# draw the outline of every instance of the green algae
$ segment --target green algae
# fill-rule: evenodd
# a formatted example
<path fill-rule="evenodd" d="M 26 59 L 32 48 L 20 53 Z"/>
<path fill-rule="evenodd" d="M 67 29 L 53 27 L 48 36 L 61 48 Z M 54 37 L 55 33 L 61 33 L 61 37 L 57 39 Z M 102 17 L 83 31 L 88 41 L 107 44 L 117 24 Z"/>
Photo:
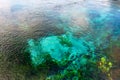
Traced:
<path fill-rule="evenodd" d="M 97 19 L 97 18 L 92 21 L 92 26 L 89 32 L 86 31 L 81 29 L 78 30 L 73 28 L 77 27 L 75 26 L 69 26 L 69 24 L 67 23 L 58 24 L 57 27 L 59 28 L 63 28 L 66 32 L 66 33 L 59 35 L 53 35 L 45 37 L 39 38 L 38 40 L 30 39 L 29 38 L 28 43 L 27 50 L 30 56 L 31 62 L 31 63 L 38 71 L 42 69 L 44 69 L 48 70 L 48 74 L 46 80 L 99 80 L 103 79 L 102 75 L 104 74 L 100 68 L 98 68 L 99 66 L 98 64 L 101 57 L 106 56 L 103 50 L 104 50 L 108 47 L 110 43 L 108 39 L 112 33 L 112 29 L 110 29 L 106 27 L 104 27 L 104 22 L 100 22 L 105 19 L 106 15 L 104 16 L 101 17 L 103 18 Z M 100 23 L 100 25 L 96 26 L 96 28 L 94 27 L 94 23 Z M 78 32 L 83 33 L 80 35 L 75 35 L 76 33 L 80 33 Z M 79 29 L 80 26 L 77 25 Z M 106 29 L 107 29 L 107 31 L 103 31 Z"/>
<path fill-rule="evenodd" d="M 69 39 L 62 36 L 58 36 L 59 40 L 60 40 L 60 44 L 65 45 L 69 47 L 72 47 L 72 44 L 70 40 Z"/>
<path fill-rule="evenodd" d="M 52 70 L 52 73 L 56 73 L 56 76 L 55 74 L 51 74 L 53 75 L 50 80 L 55 80 L 58 76 L 58 79 L 56 80 L 61 80 L 65 79 L 66 80 L 70 80 L 72 78 L 77 80 L 80 79 L 82 80 L 82 77 L 86 77 L 88 78 L 86 74 L 87 74 L 94 71 L 87 71 L 87 67 L 84 66 L 88 65 L 87 66 L 96 62 L 96 56 L 94 52 L 95 47 L 94 46 L 92 43 L 82 39 L 83 38 L 79 38 L 75 37 L 71 34 L 65 34 L 63 35 L 55 36 L 51 36 L 40 39 L 37 41 L 30 39 L 28 42 L 28 46 L 27 50 L 29 51 L 30 56 L 32 65 L 39 71 L 41 69 L 45 69 L 49 71 L 48 73 L 50 74 Z M 93 68 L 92 70 L 94 70 L 95 67 L 91 66 L 88 66 Z M 77 73 L 74 73 L 75 72 Z M 86 72 L 88 73 L 85 73 Z"/>
<path fill-rule="evenodd" d="M 107 41 L 104 41 L 109 34 L 109 32 L 103 33 L 101 34 L 97 33 L 93 35 L 100 35 L 94 37 L 90 35 L 93 33 L 86 35 L 76 36 L 70 32 L 67 33 L 59 35 L 56 35 L 39 38 L 38 40 L 30 39 L 28 41 L 27 51 L 29 54 L 32 66 L 34 66 L 34 70 L 38 71 L 38 72 L 45 69 L 48 73 L 47 74 L 46 80 L 84 80 L 99 80 L 103 79 L 100 77 L 104 74 L 101 69 L 97 67 L 99 66 L 98 63 L 99 61 L 101 56 L 105 56 L 104 52 L 102 51 L 108 46 L 106 45 L 108 44 L 103 44 Z M 104 46 L 106 46 L 106 47 L 101 47 L 101 45 Z"/>
<path fill-rule="evenodd" d="M 90 52 L 87 51 L 95 49 L 94 48 L 94 46 L 88 42 L 86 42 L 86 41 L 82 39 L 78 39 L 74 37 L 71 35 L 62 35 L 60 36 L 52 36 L 45 38 L 43 38 L 37 41 L 32 40 L 32 39 L 28 41 L 28 50 L 30 54 L 31 58 L 33 64 L 36 65 L 42 64 L 43 61 L 44 63 L 45 57 L 45 56 L 49 54 L 53 59 L 54 60 L 58 61 L 59 63 L 62 59 L 64 62 L 64 58 L 67 56 L 66 60 L 70 60 L 73 59 L 78 56 L 82 55 L 86 55 Z M 84 63 L 85 61 L 86 60 L 81 60 L 81 63 Z M 88 45 L 85 44 L 87 43 Z"/>

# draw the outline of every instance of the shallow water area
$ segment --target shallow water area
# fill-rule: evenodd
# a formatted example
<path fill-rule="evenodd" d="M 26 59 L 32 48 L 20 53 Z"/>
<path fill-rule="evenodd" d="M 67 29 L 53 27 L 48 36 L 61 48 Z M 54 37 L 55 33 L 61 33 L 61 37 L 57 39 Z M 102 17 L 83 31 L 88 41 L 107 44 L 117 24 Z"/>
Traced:
<path fill-rule="evenodd" d="M 106 56 L 105 58 L 106 62 L 108 58 L 112 58 L 110 60 L 116 68 L 111 70 L 111 77 L 115 80 L 120 80 L 119 73 L 120 75 L 119 68 L 120 63 L 119 65 L 120 39 L 120 8 L 119 4 L 115 4 L 117 3 L 117 1 L 107 0 L 88 0 L 90 1 L 84 0 L 59 0 L 61 1 L 55 0 L 44 0 L 46 1 L 40 0 L 20 0 L 22 1 L 16 0 L 0 0 L 0 55 L 1 61 L 3 58 L 3 62 L 0 62 L 0 64 L 4 64 L 0 67 L 1 72 L 0 73 L 0 79 L 5 78 L 3 79 L 7 80 L 7 76 L 9 75 L 11 80 L 15 77 L 17 72 L 14 74 L 9 74 L 14 72 L 14 69 L 12 67 L 6 72 L 7 68 L 4 66 L 9 66 L 10 62 L 14 62 L 15 66 L 16 64 L 27 63 L 23 61 L 25 60 L 21 60 L 21 55 L 23 58 L 24 51 L 28 51 L 26 52 L 29 53 L 32 65 L 36 65 L 38 66 L 42 64 L 46 61 L 47 61 L 45 57 L 49 55 L 54 64 L 54 66 L 52 65 L 47 65 L 54 68 L 55 64 L 57 64 L 58 65 L 57 70 L 52 69 L 50 69 L 51 74 L 48 71 L 47 78 L 52 78 L 56 71 L 60 72 L 62 74 L 66 74 L 66 70 L 71 69 L 83 69 L 84 65 L 88 65 L 89 60 L 93 61 L 93 63 L 97 61 L 97 59 L 103 59 L 102 56 Z M 27 80 L 26 76 L 24 75 L 31 75 L 29 71 L 29 69 L 26 73 L 25 70 L 20 69 L 24 74 L 19 77 L 25 76 L 23 80 Z M 7 73 L 9 73 L 7 75 L 3 76 L 2 71 Z M 75 80 L 75 78 L 78 73 L 71 74 L 76 76 L 72 77 Z M 35 77 L 34 79 L 38 80 L 39 77 Z M 68 76 L 65 80 L 69 80 Z M 94 78 L 94 80 L 98 79 Z M 89 76 L 89 74 L 86 75 Z M 99 56 L 97 55 L 100 54 Z M 84 77 L 86 76 L 85 74 Z"/>

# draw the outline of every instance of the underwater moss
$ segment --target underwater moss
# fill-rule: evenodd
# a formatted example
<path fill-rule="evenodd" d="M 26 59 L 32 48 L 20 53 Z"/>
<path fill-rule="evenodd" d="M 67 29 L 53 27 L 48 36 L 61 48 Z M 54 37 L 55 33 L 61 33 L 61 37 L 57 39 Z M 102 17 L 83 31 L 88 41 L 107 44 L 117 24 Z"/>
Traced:
<path fill-rule="evenodd" d="M 109 71 L 107 67 L 104 68 L 104 66 L 98 67 L 97 63 L 100 62 L 99 60 L 98 60 L 101 54 L 102 57 L 103 53 L 102 55 L 101 53 L 104 48 L 105 47 L 98 49 L 100 48 L 102 43 L 99 45 L 94 44 L 96 43 L 98 39 L 94 42 L 85 37 L 81 36 L 82 37 L 75 36 L 74 37 L 72 33 L 67 33 L 65 34 L 53 36 L 43 37 L 35 41 L 36 40 L 30 39 L 28 41 L 28 45 L 27 50 L 30 56 L 31 61 L 31 65 L 32 64 L 36 70 L 41 71 L 39 70 L 44 69 L 48 70 L 48 77 L 45 79 L 50 80 L 72 80 L 70 79 L 77 80 L 101 80 L 100 75 L 102 75 L 102 73 L 105 73 L 101 70 L 105 69 Z M 107 61 L 103 58 L 101 58 L 101 62 L 102 60 L 104 62 Z M 108 65 L 111 65 L 111 63 L 108 63 Z M 98 50 L 100 51 L 95 51 Z"/>
<path fill-rule="evenodd" d="M 59 41 L 60 39 L 60 44 L 62 44 L 64 46 L 65 45 L 69 47 L 72 47 L 72 45 L 71 41 L 67 38 L 63 36 L 58 36 Z"/>

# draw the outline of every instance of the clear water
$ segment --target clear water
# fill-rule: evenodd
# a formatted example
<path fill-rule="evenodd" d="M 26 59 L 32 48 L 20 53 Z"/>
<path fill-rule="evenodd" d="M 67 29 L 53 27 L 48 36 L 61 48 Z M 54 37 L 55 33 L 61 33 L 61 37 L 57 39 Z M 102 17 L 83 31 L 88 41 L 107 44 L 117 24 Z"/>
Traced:
<path fill-rule="evenodd" d="M 89 0 L 90 1 L 82 0 L 72 0 L 68 1 L 64 0 L 56 1 L 58 0 L 49 1 L 51 0 L 44 1 L 34 0 L 30 0 L 29 2 L 26 0 L 22 1 L 12 0 L 6 0 L 4 1 L 0 0 L 0 2 L 4 5 L 0 5 L 0 48 L 0 53 L 13 54 L 20 53 L 22 49 L 26 45 L 28 45 L 26 49 L 29 52 L 32 63 L 36 66 L 43 64 L 46 59 L 45 57 L 49 54 L 53 60 L 60 64 L 64 64 L 62 63 L 67 60 L 71 62 L 72 63 L 67 64 L 67 67 L 63 68 L 62 72 L 60 68 L 61 73 L 64 73 L 64 70 L 69 69 L 75 69 L 77 70 L 81 68 L 85 65 L 87 64 L 87 59 L 83 56 L 87 56 L 90 55 L 91 60 L 94 62 L 98 59 L 98 54 L 105 53 L 101 50 L 104 50 L 108 48 L 116 42 L 119 42 L 120 36 L 120 6 L 111 1 L 107 0 L 93 0 L 95 1 Z"/>
<path fill-rule="evenodd" d="M 111 41 L 119 40 L 118 39 L 120 36 L 120 20 L 119 16 L 120 14 L 119 9 L 120 11 L 119 7 L 113 4 L 112 5 L 109 1 L 105 1 L 103 5 L 102 3 L 104 2 L 100 1 L 97 1 L 96 3 L 92 1 L 84 1 L 85 3 L 81 5 L 78 4 L 80 3 L 76 3 L 76 5 L 72 5 L 61 8 L 63 9 L 58 10 L 48 11 L 48 13 L 47 13 L 50 18 L 50 19 L 54 18 L 57 20 L 55 24 L 54 25 L 59 29 L 63 28 L 62 29 L 66 32 L 61 35 L 50 34 L 52 35 L 50 36 L 41 38 L 38 40 L 38 44 L 35 45 L 35 41 L 33 40 L 29 40 L 28 43 L 30 46 L 30 51 L 33 62 L 33 63 L 38 64 L 42 62 L 41 57 L 39 61 L 39 59 L 38 55 L 44 55 L 44 53 L 48 52 L 52 57 L 53 58 L 59 61 L 64 59 L 62 59 L 68 52 L 71 53 L 69 56 L 74 55 L 74 56 L 82 54 L 88 54 L 91 52 L 95 53 L 96 48 L 101 47 L 101 49 L 104 49 L 110 46 Z M 58 36 L 61 36 L 68 39 L 72 45 L 72 47 L 66 46 L 62 46 L 59 40 Z M 55 16 L 49 16 L 49 14 L 53 14 Z M 89 50 L 87 49 L 92 48 Z M 114 5 L 114 7 L 110 7 L 113 6 Z M 99 54 L 101 53 L 96 53 Z M 38 63 L 37 61 L 38 59 Z"/>

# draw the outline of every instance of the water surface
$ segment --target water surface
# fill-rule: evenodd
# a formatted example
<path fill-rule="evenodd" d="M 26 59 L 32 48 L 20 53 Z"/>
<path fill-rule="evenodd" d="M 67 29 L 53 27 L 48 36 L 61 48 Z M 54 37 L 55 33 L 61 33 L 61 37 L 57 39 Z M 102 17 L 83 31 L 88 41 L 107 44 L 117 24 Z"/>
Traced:
<path fill-rule="evenodd" d="M 0 52 L 1 54 L 7 56 L 9 59 L 9 55 L 14 54 L 21 54 L 21 51 L 26 44 L 29 39 L 33 39 L 37 40 L 44 37 L 56 36 L 61 35 L 67 33 L 71 33 L 76 37 L 82 37 L 86 40 L 93 42 L 94 42 L 94 45 L 97 45 L 105 49 L 109 47 L 109 45 L 116 46 L 116 43 L 119 47 L 120 43 L 119 41 L 120 39 L 120 8 L 119 4 L 115 4 L 114 2 L 107 0 L 93 0 L 95 1 L 89 0 L 90 1 L 84 0 L 68 0 L 70 1 L 64 0 L 59 0 L 61 1 L 54 0 L 50 1 L 50 0 L 45 1 L 39 0 L 29 0 L 29 2 L 26 0 L 20 0 L 22 1 L 14 0 L 0 0 L 1 5 L 0 6 Z M 119 54 L 120 49 L 117 49 Z M 115 53 L 112 51 L 110 51 L 110 53 Z M 117 42 L 115 43 L 112 42 Z"/>

